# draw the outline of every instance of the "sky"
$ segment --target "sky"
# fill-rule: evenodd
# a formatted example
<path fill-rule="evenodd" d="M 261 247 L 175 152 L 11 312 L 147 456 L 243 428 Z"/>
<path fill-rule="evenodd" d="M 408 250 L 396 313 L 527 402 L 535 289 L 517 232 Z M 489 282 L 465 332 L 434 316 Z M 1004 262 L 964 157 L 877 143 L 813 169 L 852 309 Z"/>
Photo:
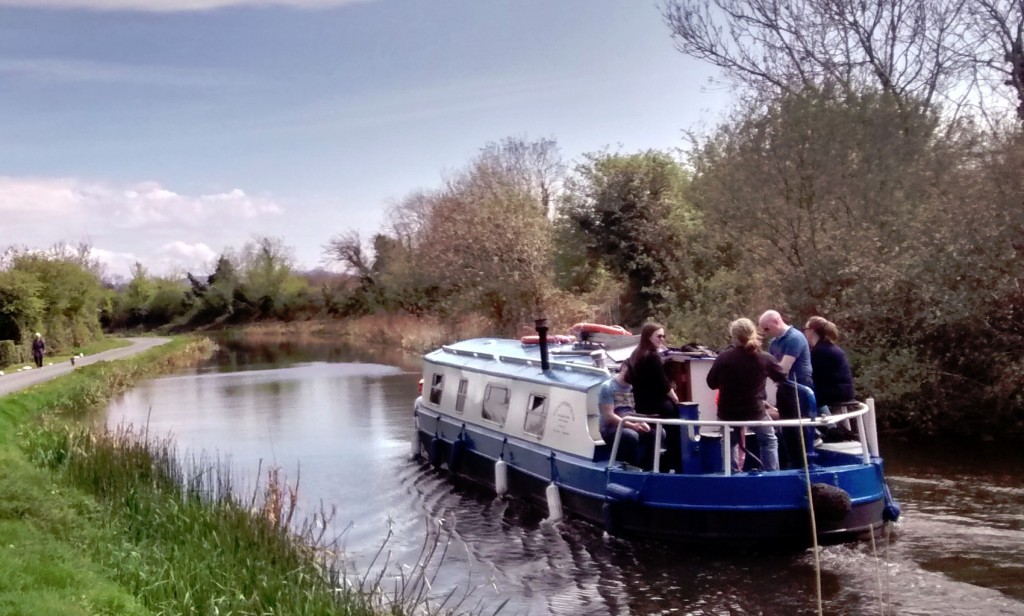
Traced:
<path fill-rule="evenodd" d="M 58 243 L 88 243 L 110 276 L 127 276 L 136 260 L 154 274 L 209 273 L 217 256 L 258 236 L 278 237 L 293 250 L 300 270 L 325 266 L 324 246 L 334 237 L 355 229 L 365 238 L 381 229 L 387 208 L 415 190 L 440 187 L 445 173 L 465 166 L 485 145 L 508 137 L 553 138 L 570 164 L 584 153 L 607 149 L 624 152 L 682 147 L 684 131 L 714 125 L 729 102 L 729 92 L 710 83 L 713 69 L 676 51 L 654 0 L 172 0 L 0 0 L 0 245 L 44 249 Z"/>

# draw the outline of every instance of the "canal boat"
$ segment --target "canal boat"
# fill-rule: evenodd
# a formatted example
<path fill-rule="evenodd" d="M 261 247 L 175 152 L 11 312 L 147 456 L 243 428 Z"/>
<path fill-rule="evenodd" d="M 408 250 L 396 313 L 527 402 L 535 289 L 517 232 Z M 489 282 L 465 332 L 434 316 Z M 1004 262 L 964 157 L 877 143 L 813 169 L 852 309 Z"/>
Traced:
<path fill-rule="evenodd" d="M 473 480 L 502 495 L 524 498 L 546 508 L 550 520 L 567 515 L 601 525 L 611 535 L 690 543 L 793 548 L 858 541 L 899 517 L 899 508 L 888 491 L 879 452 L 873 401 L 855 402 L 828 417 L 816 417 L 811 390 L 800 391 L 801 418 L 773 422 L 776 426 L 804 434 L 799 463 L 778 471 L 732 468 L 732 433 L 759 422 L 718 422 L 714 394 L 705 381 L 715 354 L 702 349 L 666 351 L 665 360 L 680 398 L 680 418 L 646 418 L 648 422 L 682 433 L 681 461 L 668 473 L 659 454 L 644 468 L 618 460 L 619 433 L 611 443 L 603 440 L 599 430 L 598 391 L 636 344 L 638 337 L 605 331 L 576 340 L 555 337 L 549 345 L 546 324 L 539 323 L 537 342 L 482 337 L 444 346 L 424 355 L 422 391 L 415 403 L 413 453 L 434 466 Z M 814 430 L 831 428 L 846 419 L 858 427 L 856 440 L 822 444 Z M 661 452 L 662 430 L 656 430 L 654 451 Z"/>

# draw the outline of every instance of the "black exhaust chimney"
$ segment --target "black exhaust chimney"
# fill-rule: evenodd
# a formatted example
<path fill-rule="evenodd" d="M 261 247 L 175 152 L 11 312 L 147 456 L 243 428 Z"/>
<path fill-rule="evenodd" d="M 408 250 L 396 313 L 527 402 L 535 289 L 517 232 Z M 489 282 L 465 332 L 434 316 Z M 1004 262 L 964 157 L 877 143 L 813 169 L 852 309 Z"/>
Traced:
<path fill-rule="evenodd" d="M 539 338 L 539 342 L 541 361 L 541 367 L 544 372 L 548 371 L 550 367 L 549 362 L 547 340 L 548 324 L 546 319 L 535 319 L 535 325 Z"/>

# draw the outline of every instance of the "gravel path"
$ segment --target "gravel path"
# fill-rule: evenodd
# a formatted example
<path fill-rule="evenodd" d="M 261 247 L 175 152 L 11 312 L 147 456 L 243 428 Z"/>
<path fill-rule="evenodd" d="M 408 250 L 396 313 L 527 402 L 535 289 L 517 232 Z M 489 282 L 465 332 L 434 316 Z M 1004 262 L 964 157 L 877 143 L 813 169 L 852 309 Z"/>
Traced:
<path fill-rule="evenodd" d="M 130 346 L 114 349 L 83 357 L 76 358 L 74 367 L 69 361 L 28 370 L 18 371 L 0 376 L 0 396 L 19 391 L 35 384 L 50 380 L 70 372 L 76 367 L 87 365 L 100 361 L 111 361 L 140 353 L 170 341 L 166 338 L 147 338 L 129 338 Z"/>

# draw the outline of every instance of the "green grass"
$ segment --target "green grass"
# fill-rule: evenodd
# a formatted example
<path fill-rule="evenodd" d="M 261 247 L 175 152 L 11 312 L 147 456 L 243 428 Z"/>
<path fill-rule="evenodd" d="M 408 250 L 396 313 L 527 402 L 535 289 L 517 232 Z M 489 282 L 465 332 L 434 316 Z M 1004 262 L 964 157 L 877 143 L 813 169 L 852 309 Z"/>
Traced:
<path fill-rule="evenodd" d="M 338 614 L 353 616 L 457 613 L 469 595 L 430 597 L 430 586 L 445 544 L 440 533 L 428 534 L 416 567 L 383 585 L 390 565 L 384 557 L 377 574 L 347 577 L 323 534 L 333 513 L 324 511 L 304 522 L 293 521 L 297 498 L 296 489 L 281 483 L 277 469 L 268 469 L 262 484 L 243 497 L 232 484 L 230 469 L 203 457 L 183 460 L 170 439 L 154 440 L 133 427 L 98 431 L 87 427 L 89 413 L 139 380 L 195 361 L 209 342 L 179 337 L 132 359 L 92 364 L 53 381 L 0 398 L 0 581 L 0 614 L 132 615 L 159 614 L 270 614 L 305 615 Z"/>

